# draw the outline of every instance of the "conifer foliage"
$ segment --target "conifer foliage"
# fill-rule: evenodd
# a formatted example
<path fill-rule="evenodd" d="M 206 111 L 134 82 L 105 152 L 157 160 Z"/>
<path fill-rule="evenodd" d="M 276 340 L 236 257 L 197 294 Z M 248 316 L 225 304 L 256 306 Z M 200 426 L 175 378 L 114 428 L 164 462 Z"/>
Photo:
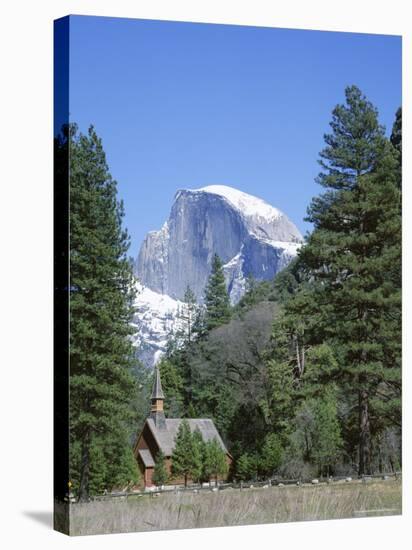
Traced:
<path fill-rule="evenodd" d="M 155 485 L 160 486 L 164 485 L 167 481 L 169 476 L 166 468 L 165 461 L 165 456 L 163 452 L 159 450 L 156 456 L 156 458 L 153 475 L 152 479 Z"/>
<path fill-rule="evenodd" d="M 122 226 L 123 204 L 117 200 L 116 185 L 109 172 L 102 143 L 92 126 L 86 135 L 78 132 L 76 126 L 72 126 L 70 136 L 70 393 L 71 477 L 80 500 L 87 500 L 93 488 L 97 489 L 94 477 L 100 476 L 99 486 L 111 487 L 115 483 L 123 484 L 136 479 L 137 469 L 133 459 L 129 438 L 130 402 L 134 395 L 135 384 L 131 372 L 134 361 L 134 353 L 130 338 L 134 296 L 132 267 L 127 255 L 129 236 Z"/>
<path fill-rule="evenodd" d="M 172 459 L 172 474 L 177 477 L 184 476 L 185 487 L 189 478 L 196 482 L 205 481 L 209 481 L 214 478 L 216 486 L 219 477 L 228 474 L 228 466 L 226 458 L 226 454 L 219 443 L 216 438 L 208 441 L 205 441 L 198 427 L 192 433 L 188 422 L 185 418 L 181 423 L 175 441 L 175 446 Z"/>
<path fill-rule="evenodd" d="M 194 338 L 194 332 L 195 325 L 199 311 L 199 308 L 197 304 L 196 298 L 190 286 L 187 286 L 183 299 L 183 310 L 181 313 L 181 319 L 183 322 L 184 327 L 183 332 L 183 341 L 189 345 L 191 344 Z"/>
<path fill-rule="evenodd" d="M 212 263 L 212 268 L 205 291 L 205 305 L 206 309 L 205 316 L 205 329 L 208 331 L 221 325 L 229 321 L 231 316 L 231 309 L 229 297 L 226 286 L 221 259 L 215 253 Z"/>
<path fill-rule="evenodd" d="M 202 460 L 201 449 L 196 438 L 191 432 L 189 424 L 187 420 L 183 419 L 180 424 L 175 440 L 175 445 L 172 458 L 172 472 L 173 476 L 178 477 L 183 476 L 185 486 L 187 486 L 188 479 L 190 478 L 195 480 L 200 478 L 202 469 Z"/>
<path fill-rule="evenodd" d="M 210 441 L 205 442 L 204 453 L 204 468 L 207 473 L 207 477 L 208 481 L 212 476 L 215 481 L 215 485 L 217 485 L 219 476 L 225 476 L 228 472 L 228 464 L 226 458 L 226 454 L 223 450 L 216 438 L 215 438 Z"/>
<path fill-rule="evenodd" d="M 402 109 L 403 108 L 399 107 L 396 113 L 395 117 L 395 121 L 393 125 L 390 140 L 397 153 L 398 157 L 398 182 L 399 188 L 401 188 L 402 180 Z"/>
<path fill-rule="evenodd" d="M 392 129 L 390 140 L 392 144 L 397 151 L 399 155 L 399 164 L 402 165 L 402 109 L 403 108 L 399 107 L 396 113 L 394 123 Z"/>
<path fill-rule="evenodd" d="M 371 473 L 371 422 L 378 426 L 378 418 L 382 415 L 391 423 L 399 414 L 400 364 L 400 267 L 401 221 L 399 211 L 400 196 L 397 184 L 397 156 L 378 121 L 377 111 L 355 86 L 346 88 L 346 104 L 334 108 L 331 125 L 332 132 L 325 136 L 326 146 L 320 154 L 322 170 L 317 181 L 326 189 L 325 193 L 313 199 L 308 211 L 308 220 L 314 224 L 314 230 L 300 254 L 301 261 L 312 277 L 311 291 L 303 296 L 302 311 L 318 320 L 313 337 L 330 341 L 339 361 L 338 372 L 332 373 L 346 396 L 353 396 L 353 405 L 358 417 L 359 474 Z"/>

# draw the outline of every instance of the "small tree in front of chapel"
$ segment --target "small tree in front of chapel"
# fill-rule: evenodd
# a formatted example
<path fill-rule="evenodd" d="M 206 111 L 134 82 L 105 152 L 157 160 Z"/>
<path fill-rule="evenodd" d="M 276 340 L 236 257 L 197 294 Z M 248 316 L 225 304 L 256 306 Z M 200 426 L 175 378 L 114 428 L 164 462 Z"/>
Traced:
<path fill-rule="evenodd" d="M 172 473 L 174 477 L 183 477 L 185 488 L 187 485 L 188 479 L 199 479 L 202 465 L 200 449 L 192 435 L 188 421 L 183 419 L 179 427 L 175 440 L 175 446 L 172 457 Z"/>
<path fill-rule="evenodd" d="M 163 452 L 159 450 L 156 456 L 156 458 L 153 475 L 152 479 L 155 485 L 160 486 L 164 485 L 167 481 L 169 477 L 166 467 L 165 462 L 165 456 Z"/>

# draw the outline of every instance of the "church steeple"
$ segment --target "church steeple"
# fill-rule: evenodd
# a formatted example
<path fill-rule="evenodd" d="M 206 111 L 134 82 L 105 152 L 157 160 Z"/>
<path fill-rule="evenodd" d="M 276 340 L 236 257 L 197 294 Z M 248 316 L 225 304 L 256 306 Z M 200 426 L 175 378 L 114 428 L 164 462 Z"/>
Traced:
<path fill-rule="evenodd" d="M 166 426 L 164 411 L 163 406 L 164 398 L 164 394 L 162 388 L 159 368 L 155 366 L 155 375 L 152 393 L 151 396 L 151 412 L 150 416 L 154 421 L 158 428 L 165 428 Z"/>
<path fill-rule="evenodd" d="M 162 388 L 159 368 L 155 366 L 155 375 L 152 393 L 151 397 L 152 405 L 152 410 L 163 410 L 164 394 Z"/>

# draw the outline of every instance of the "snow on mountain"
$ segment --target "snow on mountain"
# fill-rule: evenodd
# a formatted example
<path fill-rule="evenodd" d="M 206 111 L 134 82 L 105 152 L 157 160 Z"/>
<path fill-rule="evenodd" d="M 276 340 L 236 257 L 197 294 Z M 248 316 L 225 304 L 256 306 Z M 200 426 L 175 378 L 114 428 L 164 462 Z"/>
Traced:
<path fill-rule="evenodd" d="M 259 217 L 268 221 L 277 219 L 282 216 L 282 213 L 276 208 L 270 205 L 261 199 L 231 187 L 222 185 L 211 185 L 199 189 L 198 191 L 215 194 L 225 198 L 246 217 Z M 195 192 L 197 190 L 191 190 Z"/>
<path fill-rule="evenodd" d="M 138 351 L 139 357 L 142 362 L 150 366 L 154 365 L 161 357 L 164 354 L 169 336 L 176 334 L 180 327 L 179 313 L 183 305 L 180 301 L 176 300 L 165 294 L 161 294 L 153 291 L 139 282 L 136 282 L 137 296 L 135 302 L 137 313 L 132 324 L 135 328 L 135 334 L 133 338 L 133 342 Z"/>
<path fill-rule="evenodd" d="M 230 299 L 232 305 L 236 304 L 245 293 L 246 289 L 247 279 L 243 272 L 243 255 L 242 257 L 243 245 L 241 249 L 229 262 L 223 265 L 223 269 L 228 288 L 230 291 Z"/>

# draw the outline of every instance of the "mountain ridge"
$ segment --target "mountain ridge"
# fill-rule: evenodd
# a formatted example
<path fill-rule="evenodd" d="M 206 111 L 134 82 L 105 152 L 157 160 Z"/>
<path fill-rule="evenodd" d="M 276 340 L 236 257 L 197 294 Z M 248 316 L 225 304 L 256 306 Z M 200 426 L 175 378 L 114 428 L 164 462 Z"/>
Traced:
<path fill-rule="evenodd" d="M 212 185 L 197 189 L 179 189 L 175 194 L 169 217 L 159 230 L 148 232 L 141 246 L 135 265 L 135 273 L 139 282 L 139 292 L 136 301 L 138 312 L 135 318 L 136 335 L 135 343 L 144 362 L 154 364 L 164 352 L 168 337 L 178 331 L 179 319 L 178 314 L 186 288 L 191 288 L 200 304 L 203 300 L 204 290 L 208 279 L 214 254 L 218 254 L 221 259 L 231 303 L 236 304 L 245 293 L 249 276 L 259 280 L 270 280 L 295 257 L 303 239 L 299 231 L 283 212 L 259 198 L 228 186 Z"/>
<path fill-rule="evenodd" d="M 227 186 L 208 186 L 198 189 L 180 189 L 176 192 L 169 217 L 159 230 L 151 231 L 146 235 L 139 252 L 136 264 L 136 275 L 142 283 L 153 291 L 168 295 L 175 299 L 182 299 L 187 286 L 191 287 L 199 301 L 202 300 L 204 288 L 209 274 L 213 255 L 217 253 L 225 266 L 232 303 L 236 302 L 240 297 L 237 292 L 232 293 L 234 267 L 233 262 L 237 256 L 236 268 L 240 267 L 244 280 L 250 275 L 263 280 L 272 277 L 291 260 L 303 239 L 299 231 L 283 212 L 267 203 L 261 199 Z"/>

